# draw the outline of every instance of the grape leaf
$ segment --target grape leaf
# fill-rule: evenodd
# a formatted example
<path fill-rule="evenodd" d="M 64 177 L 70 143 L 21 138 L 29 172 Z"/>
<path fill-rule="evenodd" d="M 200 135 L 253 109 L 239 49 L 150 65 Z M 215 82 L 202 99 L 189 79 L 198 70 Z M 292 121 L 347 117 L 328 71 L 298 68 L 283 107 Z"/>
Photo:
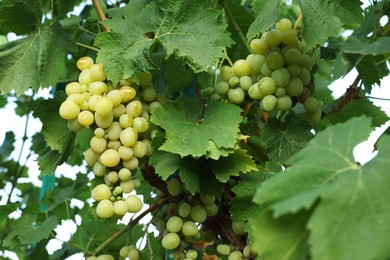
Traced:
<path fill-rule="evenodd" d="M 293 215 L 289 215 L 275 219 L 270 211 L 263 210 L 258 213 L 255 211 L 252 211 L 250 222 L 252 225 L 251 233 L 253 237 L 253 249 L 261 253 L 262 259 L 304 259 L 305 249 L 308 232 L 305 226 L 309 215 L 308 211 L 301 211 L 300 213 Z"/>
<path fill-rule="evenodd" d="M 205 2 L 201 0 L 189 1 L 184 0 L 170 1 L 159 1 L 158 8 L 153 1 L 147 5 L 137 13 L 131 12 L 122 19 L 116 17 L 107 20 L 103 23 L 110 27 L 114 32 L 99 33 L 95 40 L 95 45 L 101 48 L 97 61 L 103 63 L 108 77 L 115 85 L 122 76 L 126 77 L 133 76 L 136 70 L 147 70 L 155 67 L 149 56 L 149 48 L 156 43 L 164 45 L 166 59 L 172 55 L 183 58 L 190 67 L 196 72 L 205 71 L 210 64 L 217 59 L 223 57 L 223 49 L 233 44 L 226 30 L 226 24 L 222 23 L 219 17 L 221 13 L 210 8 L 203 8 Z M 151 32 L 155 33 L 153 39 L 144 35 Z M 136 1 L 135 5 L 140 6 Z"/>
<path fill-rule="evenodd" d="M 226 157 L 221 157 L 217 160 L 208 160 L 211 170 L 219 181 L 224 183 L 228 181 L 231 176 L 238 176 L 242 173 L 246 173 L 250 171 L 254 171 L 258 169 L 255 164 L 250 155 L 248 155 L 246 151 L 242 149 L 238 149 L 233 153 Z"/>
<path fill-rule="evenodd" d="M 240 179 L 236 185 L 231 190 L 237 195 L 232 199 L 230 211 L 232 214 L 234 221 L 245 221 L 252 217 L 254 212 L 259 206 L 251 201 L 257 189 L 261 183 L 267 180 L 272 177 L 274 173 L 279 172 L 281 169 L 280 165 L 273 162 L 268 162 L 265 166 L 261 166 L 258 171 L 254 171 L 241 175 Z"/>
<path fill-rule="evenodd" d="M 380 63 L 381 61 L 387 59 L 382 55 L 378 56 L 366 55 L 360 61 L 356 67 L 357 70 L 360 76 L 365 87 L 364 90 L 368 93 L 370 93 L 372 89 L 372 85 L 379 84 L 380 84 L 382 78 L 388 75 L 389 70 L 388 69 L 386 63 Z"/>
<path fill-rule="evenodd" d="M 361 2 L 353 0 L 335 0 L 331 1 L 315 0 L 300 0 L 302 10 L 304 26 L 302 36 L 308 47 L 312 47 L 316 44 L 323 44 L 329 37 L 338 35 L 343 24 L 355 26 L 363 21 L 362 9 L 360 8 Z"/>
<path fill-rule="evenodd" d="M 280 0 L 274 1 L 276 0 L 254 0 L 252 3 L 252 8 L 256 15 L 254 22 L 250 26 L 247 33 L 247 38 L 250 39 L 260 35 L 263 32 L 270 28 L 274 24 L 277 19 L 280 4 Z"/>
<path fill-rule="evenodd" d="M 294 154 L 303 148 L 312 137 L 311 129 L 309 125 L 304 121 L 298 118 L 293 114 L 289 114 L 286 118 L 285 122 L 281 122 L 272 117 L 264 127 L 261 133 L 262 143 L 266 148 L 266 152 L 270 159 L 276 162 L 283 163 Z"/>
<path fill-rule="evenodd" d="M 274 177 L 259 188 L 254 198 L 255 202 L 261 204 L 264 208 L 273 210 L 274 219 L 284 215 L 298 212 L 304 208 L 313 210 L 308 222 L 308 227 L 311 231 L 309 242 L 312 246 L 312 252 L 313 258 L 339 259 L 386 259 L 390 254 L 388 243 L 390 236 L 390 227 L 384 223 L 390 222 L 390 206 L 387 199 L 390 195 L 390 190 L 387 184 L 390 180 L 386 171 L 390 166 L 390 160 L 388 156 L 390 149 L 390 137 L 385 137 L 378 142 L 379 152 L 377 156 L 365 165 L 360 166 L 354 162 L 352 153 L 355 146 L 368 138 L 371 131 L 370 126 L 370 119 L 363 117 L 352 119 L 344 123 L 329 127 L 320 133 L 309 142 L 308 146 L 293 156 L 287 163 L 291 165 L 285 172 Z M 324 240 L 323 236 L 333 238 Z"/>
<path fill-rule="evenodd" d="M 371 43 L 366 42 L 353 36 L 350 36 L 342 45 L 340 50 L 346 53 L 351 53 L 367 55 L 369 54 L 374 55 L 389 53 L 390 51 L 390 37 L 380 37 L 375 40 L 375 42 Z"/>
<path fill-rule="evenodd" d="M 40 27 L 42 17 L 42 13 L 39 0 L 4 0 L 0 2 L 0 23 L 4 28 L 7 32 L 13 32 L 18 35 L 27 34 L 35 30 Z"/>
<path fill-rule="evenodd" d="M 209 140 L 211 140 L 220 148 L 234 148 L 237 140 L 239 129 L 239 124 L 243 118 L 240 115 L 240 108 L 232 104 L 219 102 L 212 102 L 206 106 L 202 117 L 202 109 L 199 105 L 196 100 L 187 98 L 183 94 L 177 101 L 164 104 L 162 108 L 155 111 L 151 117 L 150 121 L 166 130 L 166 142 L 158 149 L 178 154 L 183 157 L 190 155 L 194 157 L 199 157 L 206 154 L 209 149 Z M 202 122 L 199 124 L 199 118 L 202 118 Z"/>
<path fill-rule="evenodd" d="M 40 241 L 43 239 L 48 238 L 53 229 L 57 226 L 57 216 L 51 216 L 39 224 L 35 223 L 38 215 L 24 214 L 15 223 L 12 230 L 4 240 L 4 246 L 10 245 L 11 240 L 16 237 L 17 237 L 19 241 L 23 244 L 32 244 Z"/>
<path fill-rule="evenodd" d="M 12 90 L 15 90 L 18 96 L 31 87 L 36 91 L 41 87 L 47 87 L 55 85 L 58 80 L 66 77 L 66 68 L 65 64 L 66 58 L 66 53 L 70 46 L 73 46 L 69 36 L 65 33 L 60 25 L 57 23 L 43 28 L 36 33 L 24 38 L 7 43 L 0 46 L 0 89 L 1 93 L 8 93 Z"/>

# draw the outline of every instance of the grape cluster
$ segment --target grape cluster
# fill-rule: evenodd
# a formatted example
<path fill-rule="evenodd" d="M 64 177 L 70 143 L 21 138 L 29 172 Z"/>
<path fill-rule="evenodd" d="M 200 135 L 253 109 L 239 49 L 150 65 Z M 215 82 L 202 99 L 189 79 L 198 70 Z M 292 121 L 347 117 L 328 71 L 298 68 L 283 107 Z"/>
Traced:
<path fill-rule="evenodd" d="M 311 74 L 312 69 L 315 62 L 311 56 L 305 53 L 306 49 L 305 43 L 299 40 L 297 31 L 293 29 L 292 21 L 286 19 L 282 19 L 277 22 L 275 28 L 264 33 L 261 38 L 254 39 L 250 42 L 250 46 L 253 53 L 248 55 L 245 59 L 240 59 L 234 62 L 233 66 L 226 65 L 222 66 L 219 71 L 220 81 L 214 86 L 214 92 L 217 96 L 236 104 L 242 104 L 247 97 L 253 100 L 259 100 L 261 110 L 267 112 L 276 111 L 287 111 L 298 101 L 302 103 L 306 111 L 306 115 L 309 122 L 314 123 L 319 121 L 321 114 L 321 109 L 322 103 L 313 97 L 311 97 L 314 91 L 314 80 Z"/>
<path fill-rule="evenodd" d="M 101 64 L 95 64 L 91 57 L 82 57 L 77 62 L 77 66 L 81 71 L 77 82 L 67 84 L 65 90 L 68 97 L 60 106 L 59 111 L 62 118 L 68 120 L 68 128 L 72 131 L 78 132 L 87 126 L 94 130 L 94 135 L 90 141 L 90 147 L 85 153 L 85 160 L 92 169 L 96 177 L 102 177 L 104 183 L 99 184 L 92 189 L 92 198 L 98 202 L 96 209 L 97 215 L 102 218 L 109 218 L 115 215 L 122 216 L 128 212 L 136 214 L 142 207 L 142 200 L 135 195 L 127 195 L 140 185 L 140 181 L 132 175 L 140 164 L 145 163 L 152 152 L 151 139 L 154 132 L 148 121 L 150 113 L 162 104 L 156 101 L 157 94 L 152 84 L 150 75 L 145 73 L 139 73 L 140 85 L 134 84 L 130 78 L 122 79 L 116 87 L 108 80 Z"/>

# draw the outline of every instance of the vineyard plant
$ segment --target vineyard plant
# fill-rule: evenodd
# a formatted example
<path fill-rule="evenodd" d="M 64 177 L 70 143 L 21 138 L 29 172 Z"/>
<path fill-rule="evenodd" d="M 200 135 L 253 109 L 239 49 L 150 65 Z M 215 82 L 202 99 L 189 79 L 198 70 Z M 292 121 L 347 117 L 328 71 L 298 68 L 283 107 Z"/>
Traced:
<path fill-rule="evenodd" d="M 82 259 L 93 260 L 136 259 L 237 260 L 243 259 L 286 260 L 304 259 L 327 260 L 390 260 L 390 138 L 387 130 L 369 148 L 375 156 L 364 164 L 354 159 L 354 148 L 366 140 L 374 130 L 389 121 L 388 115 L 373 103 L 372 89 L 390 89 L 380 81 L 389 74 L 390 40 L 390 1 L 328 0 L 104 0 L 1 0 L 0 6 L 0 109 L 16 113 L 24 122 L 24 135 L 21 139 L 12 131 L 6 132 L 0 147 L 0 259 Z M 329 86 L 352 71 L 357 76 L 349 82 L 337 85 L 345 93 L 336 97 Z M 42 129 L 29 136 L 33 118 L 41 122 Z M 0 128 L 13 124 L 7 118 L 1 118 Z M 38 169 L 29 167 L 25 161 L 33 157 Z M 39 185 L 31 183 L 31 176 L 39 175 Z M 61 232 L 72 233 L 67 239 L 61 238 Z"/>

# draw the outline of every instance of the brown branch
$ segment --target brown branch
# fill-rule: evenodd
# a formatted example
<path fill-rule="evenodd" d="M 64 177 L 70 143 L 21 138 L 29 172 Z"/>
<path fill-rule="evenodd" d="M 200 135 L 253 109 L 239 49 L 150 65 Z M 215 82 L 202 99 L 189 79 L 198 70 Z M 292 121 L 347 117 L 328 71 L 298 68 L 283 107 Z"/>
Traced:
<path fill-rule="evenodd" d="M 94 7 L 100 20 L 103 21 L 107 18 L 99 1 L 100 0 L 92 0 Z M 104 25 L 103 26 L 105 32 L 109 32 L 110 30 L 110 28 Z"/>
<path fill-rule="evenodd" d="M 327 113 L 328 115 L 331 114 L 335 113 L 341 110 L 342 109 L 355 98 L 358 94 L 360 89 L 358 85 L 360 81 L 361 80 L 359 74 L 355 79 L 354 81 L 346 91 L 342 97 L 339 99 L 341 99 L 339 103 L 339 104 L 334 107 L 333 107 L 331 111 Z"/>

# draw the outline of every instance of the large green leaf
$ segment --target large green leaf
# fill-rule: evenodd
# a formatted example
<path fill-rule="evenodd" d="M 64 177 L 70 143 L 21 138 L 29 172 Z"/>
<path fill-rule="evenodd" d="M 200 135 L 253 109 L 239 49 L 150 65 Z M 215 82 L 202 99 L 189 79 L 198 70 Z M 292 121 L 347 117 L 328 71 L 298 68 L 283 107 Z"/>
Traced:
<path fill-rule="evenodd" d="M 216 101 L 209 104 L 203 110 L 195 99 L 189 99 L 183 95 L 175 102 L 166 103 L 162 108 L 155 111 L 150 120 L 155 124 L 163 128 L 166 132 L 166 142 L 158 149 L 178 154 L 183 157 L 190 155 L 194 157 L 199 157 L 206 154 L 209 149 L 209 140 L 211 140 L 216 144 L 218 148 L 234 148 L 236 144 L 239 130 L 239 124 L 243 118 L 240 115 L 240 108 L 232 104 L 224 103 Z"/>
<path fill-rule="evenodd" d="M 0 2 L 0 23 L 4 28 L 7 32 L 13 32 L 18 35 L 27 34 L 35 30 L 40 26 L 42 17 L 42 13 L 39 0 L 4 0 Z"/>
<path fill-rule="evenodd" d="M 294 154 L 303 148 L 312 137 L 311 129 L 309 125 L 305 122 L 294 115 L 290 113 L 286 118 L 285 122 L 280 122 L 279 120 L 272 118 L 269 121 L 262 130 L 261 135 L 262 139 L 262 143 L 266 148 L 266 152 L 270 159 L 276 162 L 284 163 L 288 159 Z"/>
<path fill-rule="evenodd" d="M 270 28 L 274 24 L 277 19 L 280 2 L 280 0 L 254 0 L 252 4 L 252 8 L 256 15 L 255 21 L 251 24 L 248 30 L 247 34 L 247 38 L 250 39 L 260 35 L 263 32 Z"/>
<path fill-rule="evenodd" d="M 2 94 L 15 90 L 18 96 L 22 94 L 30 87 L 36 91 L 41 87 L 47 87 L 56 85 L 57 81 L 66 77 L 66 68 L 65 63 L 67 50 L 73 45 L 69 38 L 60 25 L 56 23 L 40 30 L 36 33 L 24 38 L 4 44 L 0 46 L 0 90 Z"/>
<path fill-rule="evenodd" d="M 372 44 L 352 36 L 350 36 L 342 45 L 341 50 L 346 53 L 351 53 L 367 55 L 369 54 L 374 55 L 389 53 L 390 53 L 390 37 L 380 37 L 375 40 Z"/>
<path fill-rule="evenodd" d="M 293 156 L 287 163 L 291 166 L 261 186 L 254 197 L 254 201 L 262 205 L 265 209 L 273 210 L 273 218 L 279 218 L 283 215 L 299 212 L 303 209 L 311 209 L 312 213 L 308 221 L 308 226 L 311 233 L 309 241 L 312 247 L 312 254 L 314 258 L 334 259 L 384 259 L 390 257 L 390 250 L 387 245 L 390 240 L 390 228 L 387 224 L 390 220 L 390 205 L 388 201 L 390 176 L 386 171 L 390 166 L 390 160 L 388 156 L 390 149 L 390 137 L 381 138 L 379 145 L 379 153 L 375 158 L 365 165 L 359 166 L 354 160 L 352 152 L 356 145 L 367 139 L 371 131 L 369 118 L 361 117 L 328 128 L 321 132 L 309 142 L 308 146 Z M 333 239 L 324 239 L 326 237 Z"/>
<path fill-rule="evenodd" d="M 223 49 L 233 44 L 226 30 L 227 25 L 222 23 L 219 11 L 209 8 L 205 8 L 205 2 L 201 0 L 191 1 L 182 0 L 178 1 L 159 1 L 158 8 L 153 1 L 137 12 L 130 11 L 128 15 L 123 15 L 124 18 L 114 18 L 103 23 L 110 27 L 114 32 L 99 33 L 96 38 L 95 43 L 101 50 L 98 55 L 98 62 L 102 62 L 109 79 L 116 83 L 123 77 L 133 76 L 136 70 L 147 70 L 155 66 L 149 56 L 149 48 L 154 44 L 162 44 L 165 50 L 166 59 L 171 55 L 183 58 L 190 67 L 196 72 L 204 71 L 217 59 L 223 57 Z M 152 39 L 144 35 L 151 32 L 155 33 Z M 133 7 L 139 7 L 140 3 L 136 1 Z M 127 9 L 131 10 L 132 1 Z"/>
<path fill-rule="evenodd" d="M 356 67 L 359 74 L 365 87 L 364 90 L 368 93 L 370 93 L 372 89 L 372 86 L 376 84 L 380 84 L 382 78 L 388 75 L 389 71 L 385 62 L 381 62 L 386 59 L 384 55 L 375 56 L 371 55 L 367 55 L 363 56 Z"/>

